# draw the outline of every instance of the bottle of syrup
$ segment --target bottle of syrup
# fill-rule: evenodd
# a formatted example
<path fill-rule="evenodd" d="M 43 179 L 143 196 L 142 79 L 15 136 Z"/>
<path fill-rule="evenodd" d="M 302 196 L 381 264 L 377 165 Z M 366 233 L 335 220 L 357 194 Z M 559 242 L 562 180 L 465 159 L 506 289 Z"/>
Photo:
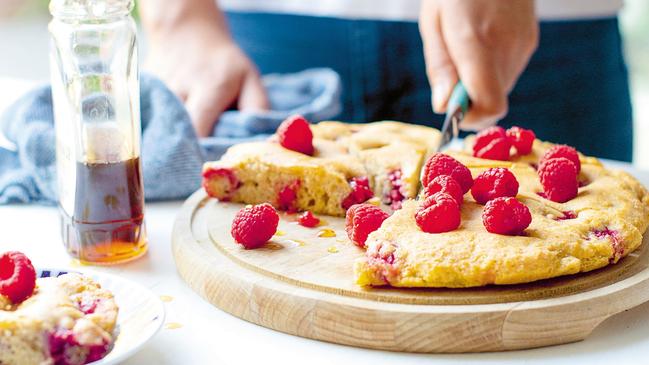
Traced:
<path fill-rule="evenodd" d="M 53 18 L 49 25 L 52 41 L 50 56 L 52 93 L 55 120 L 58 191 L 63 242 L 69 254 L 82 262 L 96 264 L 111 264 L 132 260 L 144 254 L 148 248 L 144 220 L 144 199 L 140 157 L 140 127 L 138 62 L 135 24 L 130 14 L 133 8 L 133 0 L 51 0 L 50 8 Z"/>

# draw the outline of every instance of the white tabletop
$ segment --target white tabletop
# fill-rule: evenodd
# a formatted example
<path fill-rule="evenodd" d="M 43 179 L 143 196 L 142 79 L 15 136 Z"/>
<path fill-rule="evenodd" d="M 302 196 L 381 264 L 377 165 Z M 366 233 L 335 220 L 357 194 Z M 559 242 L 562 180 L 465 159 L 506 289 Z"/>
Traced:
<path fill-rule="evenodd" d="M 210 305 L 185 285 L 176 272 L 170 248 L 171 231 L 175 216 L 180 208 L 181 202 L 147 204 L 146 217 L 150 248 L 149 253 L 137 262 L 115 267 L 93 267 L 92 270 L 110 272 L 144 285 L 159 295 L 171 296 L 174 300 L 166 303 L 167 321 L 182 324 L 179 329 L 165 329 L 125 364 L 300 364 L 373 364 L 396 363 L 402 364 L 433 363 L 437 364 L 460 363 L 499 364 L 545 364 L 549 362 L 560 364 L 586 363 L 590 364 L 633 363 L 647 362 L 649 355 L 649 303 L 612 317 L 600 325 L 587 340 L 578 343 L 532 350 L 495 353 L 456 355 L 412 354 L 375 351 L 332 344 L 291 336 L 249 323 L 232 316 Z M 59 233 L 58 211 L 51 206 L 0 206 L 0 251 L 17 250 L 25 252 L 37 266 L 81 269 L 64 252 Z M 610 163 L 631 171 L 649 187 L 649 171 L 639 172 L 629 165 Z"/>

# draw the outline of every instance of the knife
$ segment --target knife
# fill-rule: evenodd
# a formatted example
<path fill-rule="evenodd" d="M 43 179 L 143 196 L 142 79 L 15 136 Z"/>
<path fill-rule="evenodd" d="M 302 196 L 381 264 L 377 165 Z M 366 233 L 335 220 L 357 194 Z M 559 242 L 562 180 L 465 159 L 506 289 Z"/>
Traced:
<path fill-rule="evenodd" d="M 471 103 L 467 92 L 461 81 L 458 81 L 454 88 L 447 104 L 447 112 L 441 131 L 442 137 L 437 150 L 438 152 L 449 145 L 452 141 L 458 137 L 459 131 L 458 125 L 468 111 Z"/>

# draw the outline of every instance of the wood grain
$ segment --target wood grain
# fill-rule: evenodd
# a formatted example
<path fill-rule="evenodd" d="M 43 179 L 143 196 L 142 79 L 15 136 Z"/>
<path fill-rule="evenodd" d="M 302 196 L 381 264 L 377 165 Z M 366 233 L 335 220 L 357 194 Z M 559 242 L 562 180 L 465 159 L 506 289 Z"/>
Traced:
<path fill-rule="evenodd" d="M 283 216 L 279 229 L 286 234 L 276 237 L 261 250 L 244 250 L 234 243 L 229 233 L 232 216 L 242 205 L 218 203 L 209 198 L 200 190 L 193 194 L 184 205 L 175 222 L 172 244 L 178 272 L 192 288 L 212 304 L 238 317 L 257 324 L 291 334 L 330 342 L 377 349 L 416 352 L 475 352 L 529 348 L 577 341 L 585 338 L 597 325 L 610 316 L 649 300 L 649 257 L 646 238 L 640 249 L 615 265 L 589 273 L 516 286 L 495 286 L 473 289 L 433 289 L 399 290 L 392 288 L 363 289 L 353 283 L 352 262 L 363 253 L 346 240 L 342 219 L 326 217 L 326 226 L 336 231 L 336 237 L 317 237 L 318 232 L 325 227 L 309 229 L 296 225 L 290 216 Z"/>

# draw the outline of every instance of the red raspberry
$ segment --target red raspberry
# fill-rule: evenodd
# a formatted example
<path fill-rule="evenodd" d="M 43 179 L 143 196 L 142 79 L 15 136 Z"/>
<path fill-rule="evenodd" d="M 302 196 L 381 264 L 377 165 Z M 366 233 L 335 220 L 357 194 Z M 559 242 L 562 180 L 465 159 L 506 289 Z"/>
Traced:
<path fill-rule="evenodd" d="M 506 235 L 520 235 L 530 225 L 532 218 L 529 209 L 515 198 L 511 197 L 500 197 L 489 201 L 485 206 L 482 215 L 483 224 L 488 232 Z"/>
<path fill-rule="evenodd" d="M 463 202 L 463 195 L 462 189 L 459 183 L 449 175 L 437 175 L 424 189 L 424 197 L 427 198 L 435 194 L 435 193 L 442 192 L 447 194 L 454 198 L 460 206 Z"/>
<path fill-rule="evenodd" d="M 31 296 L 35 288 L 36 280 L 36 272 L 31 262 L 23 253 L 15 251 L 9 251 L 0 255 L 0 295 L 8 297 L 11 302 L 15 304 L 22 302 Z"/>
<path fill-rule="evenodd" d="M 473 181 L 470 170 L 460 162 L 448 155 L 441 153 L 436 153 L 427 160 L 424 166 L 422 174 L 422 185 L 427 186 L 436 177 L 440 175 L 449 175 L 459 183 L 462 189 L 462 193 L 466 193 L 471 188 Z"/>
<path fill-rule="evenodd" d="M 491 168 L 482 172 L 474 179 L 474 183 L 471 189 L 471 193 L 477 203 L 484 204 L 495 198 L 502 197 L 515 197 L 518 192 L 519 184 L 515 176 L 507 168 Z"/>
<path fill-rule="evenodd" d="M 512 145 L 516 148 L 517 154 L 522 155 L 526 155 L 531 153 L 534 141 L 536 137 L 534 132 L 531 130 L 522 128 L 517 126 L 513 126 L 506 131 L 507 137 L 510 141 Z"/>
<path fill-rule="evenodd" d="M 565 145 L 556 145 L 547 150 L 544 154 L 540 160 L 539 165 L 540 165 L 546 160 L 559 157 L 567 158 L 569 160 L 574 164 L 578 173 L 580 172 L 581 166 L 579 156 L 577 151 L 573 147 Z"/>
<path fill-rule="evenodd" d="M 202 174 L 203 178 L 202 185 L 209 197 L 217 198 L 222 201 L 229 201 L 234 193 L 241 185 L 233 170 L 229 168 L 217 167 L 209 167 L 204 170 Z"/>
<path fill-rule="evenodd" d="M 252 249 L 260 247 L 269 240 L 276 232 L 279 221 L 279 217 L 273 206 L 267 203 L 245 207 L 238 211 L 232 222 L 231 234 L 237 243 L 241 244 L 247 249 Z"/>
<path fill-rule="evenodd" d="M 502 138 L 506 138 L 507 136 L 505 129 L 499 126 L 492 126 L 481 131 L 477 133 L 473 147 L 473 152 L 475 157 L 477 152 L 486 146 L 490 143 L 495 139 Z"/>
<path fill-rule="evenodd" d="M 308 122 L 305 118 L 299 115 L 295 115 L 288 118 L 281 123 L 277 130 L 278 138 L 280 145 L 288 149 L 308 155 L 313 155 L 314 151 L 313 140 L 313 135 Z"/>
<path fill-rule="evenodd" d="M 295 203 L 297 199 L 297 191 L 301 185 L 300 180 L 296 180 L 281 189 L 278 194 L 278 208 L 281 210 L 291 212 L 295 212 L 296 208 Z"/>
<path fill-rule="evenodd" d="M 506 161 L 510 159 L 511 143 L 509 139 L 505 138 L 495 138 L 488 144 L 476 152 L 474 152 L 474 156 L 479 158 L 495 160 L 499 160 Z"/>
<path fill-rule="evenodd" d="M 550 200 L 563 203 L 577 196 L 579 183 L 577 177 L 577 170 L 574 164 L 566 158 L 561 157 L 544 160 L 539 167 L 538 173 L 544 192 L 545 197 Z"/>
<path fill-rule="evenodd" d="M 353 191 L 342 201 L 341 205 L 345 210 L 349 209 L 353 205 L 362 203 L 373 197 L 374 195 L 370 187 L 368 178 L 363 176 L 364 177 L 354 177 L 349 183 Z"/>
<path fill-rule="evenodd" d="M 345 229 L 350 240 L 359 247 L 364 248 L 368 235 L 379 228 L 384 220 L 390 216 L 378 207 L 370 204 L 357 204 L 352 206 L 347 210 L 346 217 L 346 224 Z"/>
<path fill-rule="evenodd" d="M 313 215 L 313 213 L 309 211 L 305 211 L 305 212 L 298 216 L 298 223 L 303 226 L 306 227 L 311 228 L 315 227 L 320 223 L 320 219 Z"/>
<path fill-rule="evenodd" d="M 449 194 L 439 192 L 429 197 L 424 201 L 415 214 L 415 221 L 422 231 L 429 233 L 439 233 L 453 231 L 459 227 L 461 220 L 460 208 L 456 200 Z"/>

